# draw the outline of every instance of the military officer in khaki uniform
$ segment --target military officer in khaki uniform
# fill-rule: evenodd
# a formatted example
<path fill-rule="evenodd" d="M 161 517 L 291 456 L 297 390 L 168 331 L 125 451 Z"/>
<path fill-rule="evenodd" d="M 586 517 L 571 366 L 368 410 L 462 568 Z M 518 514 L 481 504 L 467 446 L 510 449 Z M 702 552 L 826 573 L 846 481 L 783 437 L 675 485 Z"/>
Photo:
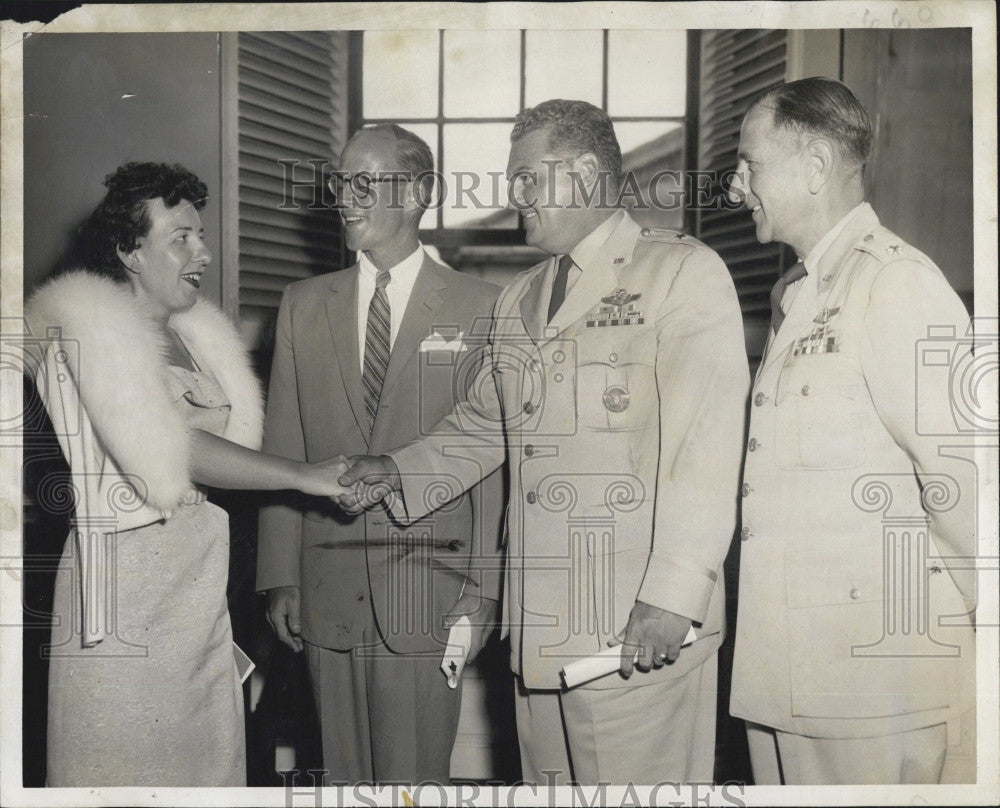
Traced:
<path fill-rule="evenodd" d="M 516 278 L 499 297 L 489 340 L 493 360 L 472 388 L 478 392 L 424 437 L 382 457 L 363 460 L 342 481 L 385 479 L 400 490 L 408 519 L 427 511 L 424 469 L 466 488 L 506 460 L 511 480 L 504 613 L 517 681 L 516 710 L 524 779 L 539 782 L 711 782 L 713 774 L 717 652 L 725 630 L 722 566 L 735 526 L 739 458 L 749 380 L 739 308 L 729 273 L 715 252 L 679 232 L 641 228 L 615 204 L 622 158 L 611 122 L 601 110 L 585 102 L 552 100 L 521 112 L 515 123 L 507 172 L 513 198 L 523 214 L 527 241 L 553 255 Z M 561 689 L 560 669 L 624 639 L 620 671 L 570 690 Z M 693 623 L 700 640 L 680 647 Z"/>
<path fill-rule="evenodd" d="M 750 424 L 743 480 L 741 570 L 731 712 L 747 720 L 755 782 L 759 784 L 933 783 L 961 775 L 957 759 L 945 769 L 947 745 L 965 741 L 964 762 L 972 765 L 970 716 L 961 717 L 974 700 L 974 648 L 975 466 L 955 439 L 947 373 L 926 364 L 918 350 L 930 339 L 955 368 L 968 360 L 969 319 L 961 302 L 932 261 L 882 226 L 863 196 L 862 174 L 873 141 L 868 114 L 840 82 L 815 78 L 785 84 L 767 93 L 749 109 L 742 126 L 737 177 L 730 194 L 750 208 L 760 242 L 787 242 L 801 259 L 775 286 L 771 335 L 751 395 Z"/>

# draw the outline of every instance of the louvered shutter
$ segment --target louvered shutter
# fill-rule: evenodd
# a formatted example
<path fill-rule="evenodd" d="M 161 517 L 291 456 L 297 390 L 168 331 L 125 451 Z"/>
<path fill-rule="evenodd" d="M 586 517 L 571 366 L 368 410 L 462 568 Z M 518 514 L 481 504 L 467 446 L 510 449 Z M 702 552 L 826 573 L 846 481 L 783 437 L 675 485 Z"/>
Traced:
<path fill-rule="evenodd" d="M 736 166 L 741 121 L 750 101 L 757 93 L 785 81 L 787 38 L 785 30 L 710 30 L 702 32 L 700 57 L 699 152 L 698 168 L 712 172 L 712 197 L 725 192 L 722 181 Z M 770 311 L 769 290 L 788 259 L 785 248 L 777 243 L 761 244 L 756 240 L 754 223 L 745 208 L 733 209 L 724 203 L 698 210 L 696 218 L 697 237 L 717 251 L 731 270 L 744 314 L 765 315 Z"/>
<path fill-rule="evenodd" d="M 343 267 L 344 253 L 337 211 L 325 206 L 322 189 L 325 173 L 332 169 L 345 141 L 347 125 L 347 35 L 343 32 L 258 32 L 238 34 L 238 242 L 239 267 L 238 295 L 241 320 L 265 322 L 273 316 L 286 283 Z M 286 190 L 286 177 L 294 180 L 294 188 Z"/>

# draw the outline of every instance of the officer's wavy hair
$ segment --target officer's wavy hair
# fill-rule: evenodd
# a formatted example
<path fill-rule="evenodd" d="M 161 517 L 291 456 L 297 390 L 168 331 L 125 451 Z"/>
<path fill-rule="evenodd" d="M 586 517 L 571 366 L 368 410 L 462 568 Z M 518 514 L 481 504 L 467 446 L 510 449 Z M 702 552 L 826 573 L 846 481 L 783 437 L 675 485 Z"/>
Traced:
<path fill-rule="evenodd" d="M 415 133 L 394 123 L 367 124 L 356 133 L 376 133 L 391 136 L 394 140 L 395 153 L 401 170 L 409 181 L 415 182 L 415 198 L 422 208 L 427 208 L 431 203 L 434 180 L 434 162 L 432 153 L 427 143 Z"/>
<path fill-rule="evenodd" d="M 147 202 L 161 198 L 168 209 L 188 200 L 197 211 L 204 208 L 208 197 L 207 186 L 193 173 L 179 164 L 144 162 L 128 162 L 106 176 L 104 182 L 107 192 L 97 207 L 77 232 L 68 259 L 64 259 L 56 272 L 82 267 L 93 273 L 108 277 L 119 283 L 127 283 L 128 273 L 116 251 L 130 252 L 139 246 L 139 240 L 149 233 L 151 223 Z"/>
<path fill-rule="evenodd" d="M 847 86 L 836 80 L 820 77 L 811 77 L 783 84 L 763 92 L 751 103 L 751 107 L 762 106 L 772 109 L 774 126 L 801 134 L 812 134 L 827 137 L 839 145 L 844 157 L 863 169 L 871 155 L 873 135 L 870 118 L 865 108 Z"/>
<path fill-rule="evenodd" d="M 609 173 L 616 189 L 620 183 L 622 164 L 621 150 L 610 118 L 603 110 L 587 102 L 578 100 L 551 99 L 521 111 L 516 117 L 510 139 L 514 143 L 529 133 L 542 129 L 548 130 L 547 145 L 552 154 L 575 157 L 587 152 L 593 153 L 598 159 L 601 168 Z"/>

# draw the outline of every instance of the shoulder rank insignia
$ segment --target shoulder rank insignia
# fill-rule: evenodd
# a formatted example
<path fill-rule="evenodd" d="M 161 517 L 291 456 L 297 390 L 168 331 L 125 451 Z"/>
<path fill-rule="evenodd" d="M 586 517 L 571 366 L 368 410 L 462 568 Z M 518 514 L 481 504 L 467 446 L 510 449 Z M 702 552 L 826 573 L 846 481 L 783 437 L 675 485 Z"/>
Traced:
<path fill-rule="evenodd" d="M 618 288 L 613 295 L 601 299 L 603 303 L 611 306 L 622 307 L 637 300 L 641 297 L 641 293 L 629 294 L 625 288 Z"/>
<path fill-rule="evenodd" d="M 840 307 L 836 307 L 831 309 L 825 308 L 813 319 L 813 322 L 820 324 L 825 324 L 835 315 L 840 312 Z"/>
<path fill-rule="evenodd" d="M 897 255 L 901 253 L 902 249 L 901 245 L 897 244 L 892 244 L 886 248 L 886 253 L 893 255 Z"/>

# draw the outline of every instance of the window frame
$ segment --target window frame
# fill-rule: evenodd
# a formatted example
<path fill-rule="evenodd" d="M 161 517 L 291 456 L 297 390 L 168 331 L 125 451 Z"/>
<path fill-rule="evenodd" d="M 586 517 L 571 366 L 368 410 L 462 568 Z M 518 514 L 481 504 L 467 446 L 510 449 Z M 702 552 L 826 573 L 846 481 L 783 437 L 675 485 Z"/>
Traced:
<path fill-rule="evenodd" d="M 445 124 L 513 124 L 514 116 L 480 117 L 458 117 L 444 115 L 444 40 L 446 29 L 438 29 L 437 115 L 399 119 L 363 116 L 363 94 L 364 30 L 351 31 L 349 41 L 350 64 L 348 78 L 350 87 L 349 100 L 349 120 L 351 133 L 368 124 L 397 123 L 404 126 L 425 124 L 437 126 L 436 152 L 438 161 L 437 171 L 446 171 L 444 139 Z M 524 244 L 525 232 L 519 220 L 516 228 L 445 227 L 443 223 L 443 205 L 430 212 L 435 216 L 435 227 L 420 227 L 420 237 L 423 243 L 445 248 L 465 246 L 520 246 Z M 685 99 L 685 115 L 612 116 L 613 123 L 678 123 L 684 127 L 685 144 L 683 166 L 685 173 L 689 168 L 691 159 L 697 152 L 693 147 L 697 124 L 698 39 L 696 31 L 688 31 L 686 52 Z M 607 112 L 608 104 L 609 29 L 602 29 L 601 80 L 602 85 L 601 106 Z M 519 109 L 525 109 L 526 75 L 526 47 L 527 29 L 519 29 Z M 685 198 L 685 226 L 688 230 L 693 216 Z"/>

